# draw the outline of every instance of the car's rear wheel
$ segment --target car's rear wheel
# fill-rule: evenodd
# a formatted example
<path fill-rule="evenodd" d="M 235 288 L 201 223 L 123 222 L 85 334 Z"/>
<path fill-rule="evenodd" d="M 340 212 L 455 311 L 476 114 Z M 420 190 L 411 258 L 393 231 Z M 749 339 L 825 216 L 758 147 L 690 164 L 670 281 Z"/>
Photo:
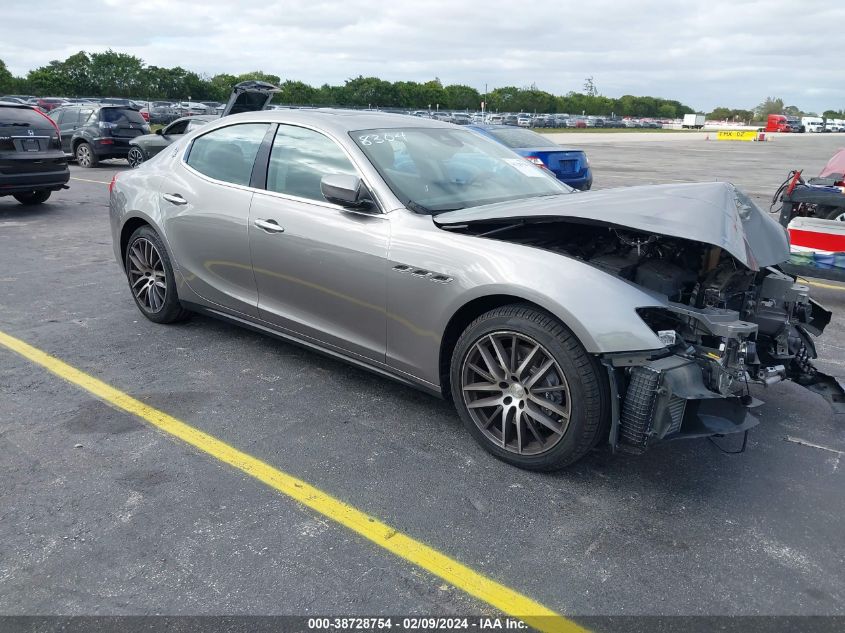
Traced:
<path fill-rule="evenodd" d="M 49 199 L 52 191 L 46 190 L 37 191 L 27 192 L 14 194 L 14 198 L 23 205 L 35 205 L 40 204 Z"/>
<path fill-rule="evenodd" d="M 137 306 L 148 319 L 157 323 L 172 323 L 186 319 L 191 314 L 181 306 L 177 293 L 174 274 L 170 260 L 160 238 L 150 226 L 142 226 L 135 231 L 130 238 L 126 248 L 125 267 L 131 291 Z"/>
<path fill-rule="evenodd" d="M 140 148 L 136 147 L 131 147 L 127 155 L 127 161 L 130 167 L 135 168 L 139 167 L 146 159 L 144 152 Z"/>
<path fill-rule="evenodd" d="M 90 168 L 95 167 L 98 163 L 98 159 L 91 146 L 91 145 L 86 142 L 82 142 L 78 144 L 75 153 L 76 162 L 79 166 L 85 168 Z"/>
<path fill-rule="evenodd" d="M 522 468 L 547 471 L 560 469 L 578 460 L 595 445 L 609 418 L 608 391 L 601 367 L 567 328 L 551 315 L 527 305 L 509 305 L 488 312 L 471 323 L 458 340 L 452 358 L 450 375 L 453 400 L 463 422 L 475 439 L 490 453 L 502 460 Z"/>

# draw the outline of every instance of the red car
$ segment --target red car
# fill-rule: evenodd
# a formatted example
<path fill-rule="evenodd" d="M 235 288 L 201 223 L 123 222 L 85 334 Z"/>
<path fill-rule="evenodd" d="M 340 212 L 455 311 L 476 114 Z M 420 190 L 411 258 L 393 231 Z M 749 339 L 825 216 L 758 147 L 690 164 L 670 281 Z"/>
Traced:
<path fill-rule="evenodd" d="M 833 186 L 845 188 L 845 160 L 845 149 L 840 149 L 828 162 L 819 174 L 819 178 L 829 178 L 833 177 L 835 179 Z"/>
<path fill-rule="evenodd" d="M 46 97 L 44 98 L 39 98 L 35 100 L 35 106 L 44 112 L 48 112 L 63 105 L 67 105 L 67 101 L 61 98 L 56 98 Z"/>

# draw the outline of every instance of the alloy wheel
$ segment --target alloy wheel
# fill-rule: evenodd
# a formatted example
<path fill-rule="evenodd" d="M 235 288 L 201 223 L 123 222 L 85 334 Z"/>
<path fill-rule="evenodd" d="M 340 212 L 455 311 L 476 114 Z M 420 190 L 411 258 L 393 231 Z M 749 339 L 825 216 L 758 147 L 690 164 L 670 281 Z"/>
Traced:
<path fill-rule="evenodd" d="M 141 165 L 144 161 L 144 156 L 142 151 L 136 147 L 132 147 L 127 156 L 127 160 L 130 167 L 135 168 Z"/>
<path fill-rule="evenodd" d="M 461 392 L 470 417 L 487 438 L 502 449 L 521 455 L 537 455 L 551 450 L 566 434 L 571 414 L 570 390 L 564 373 L 554 357 L 539 342 L 524 334 L 512 331 L 500 331 L 484 335 L 476 341 L 464 358 L 461 373 Z"/>
<path fill-rule="evenodd" d="M 131 244 L 128 256 L 129 262 L 128 270 L 131 289 L 138 303 L 148 311 L 154 313 L 159 312 L 164 306 L 167 293 L 167 287 L 165 271 L 161 256 L 155 245 L 149 240 L 145 238 L 139 238 Z"/>
<path fill-rule="evenodd" d="M 76 156 L 78 165 L 82 167 L 86 167 L 90 166 L 92 160 L 91 151 L 90 147 L 85 143 L 79 145 L 76 152 Z"/>

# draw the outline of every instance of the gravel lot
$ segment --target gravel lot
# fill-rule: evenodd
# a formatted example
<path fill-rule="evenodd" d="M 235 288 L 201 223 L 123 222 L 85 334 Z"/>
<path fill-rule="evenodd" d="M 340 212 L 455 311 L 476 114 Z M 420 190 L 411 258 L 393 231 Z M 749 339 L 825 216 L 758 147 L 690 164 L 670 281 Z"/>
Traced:
<path fill-rule="evenodd" d="M 845 426 L 820 398 L 791 383 L 755 392 L 765 402 L 744 454 L 727 455 L 706 439 L 662 445 L 640 457 L 613 455 L 602 446 L 568 471 L 550 475 L 523 472 L 496 461 L 474 444 L 447 403 L 291 345 L 203 317 L 179 326 L 158 326 L 140 317 L 112 253 L 108 225 L 107 182 L 125 164 L 116 162 L 89 171 L 72 166 L 71 187 L 34 211 L 0 198 L 0 328 L 248 453 L 317 486 L 510 587 L 566 615 L 845 615 L 844 462 Z M 0 614 L 481 614 L 493 609 L 230 468 L 171 439 L 0 347 Z M 596 188 L 666 182 L 730 179 L 765 205 L 790 168 L 801 167 L 815 175 L 845 138 L 828 135 L 780 138 L 770 143 L 730 143 L 694 137 L 647 143 L 568 134 L 559 142 L 585 148 L 593 163 Z M 836 313 L 819 347 L 825 371 L 845 376 L 845 291 L 815 286 L 812 294 Z M 786 441 L 791 436 L 824 448 Z"/>

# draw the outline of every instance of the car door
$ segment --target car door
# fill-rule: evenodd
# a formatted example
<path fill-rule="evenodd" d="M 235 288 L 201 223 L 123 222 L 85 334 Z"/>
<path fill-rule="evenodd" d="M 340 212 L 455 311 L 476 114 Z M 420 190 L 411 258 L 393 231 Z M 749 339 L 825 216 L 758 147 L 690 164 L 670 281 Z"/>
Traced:
<path fill-rule="evenodd" d="M 51 113 L 51 118 L 53 118 L 59 128 L 62 141 L 62 148 L 64 152 L 71 153 L 71 141 L 74 131 L 78 128 L 80 108 L 69 107 L 60 109 Z"/>
<path fill-rule="evenodd" d="M 320 180 L 324 174 L 357 174 L 348 154 L 333 139 L 312 129 L 290 125 L 280 125 L 273 141 L 266 173 L 266 191 L 254 193 L 250 215 L 250 240 L 261 318 L 277 326 L 336 349 L 371 360 L 384 362 L 386 333 L 386 269 L 390 227 L 388 217 L 374 208 L 366 211 L 347 209 L 327 202 L 320 192 Z"/>
<path fill-rule="evenodd" d="M 82 138 L 89 142 L 93 142 L 93 140 L 99 133 L 99 128 L 97 128 L 97 109 L 93 107 L 83 107 L 78 109 L 78 117 L 72 125 L 72 129 L 68 132 L 67 139 L 68 145 L 67 152 L 72 153 L 73 138 Z M 95 132 L 92 134 L 90 128 L 93 124 Z M 65 134 L 63 132 L 63 142 L 65 138 Z"/>
<path fill-rule="evenodd" d="M 271 127 L 269 123 L 242 123 L 215 129 L 194 139 L 182 160 L 174 160 L 172 171 L 162 180 L 159 191 L 159 203 L 171 252 L 180 273 L 191 290 L 210 303 L 234 312 L 257 317 L 257 291 L 251 265 L 248 224 L 252 196 L 251 179 L 259 148 Z"/>

